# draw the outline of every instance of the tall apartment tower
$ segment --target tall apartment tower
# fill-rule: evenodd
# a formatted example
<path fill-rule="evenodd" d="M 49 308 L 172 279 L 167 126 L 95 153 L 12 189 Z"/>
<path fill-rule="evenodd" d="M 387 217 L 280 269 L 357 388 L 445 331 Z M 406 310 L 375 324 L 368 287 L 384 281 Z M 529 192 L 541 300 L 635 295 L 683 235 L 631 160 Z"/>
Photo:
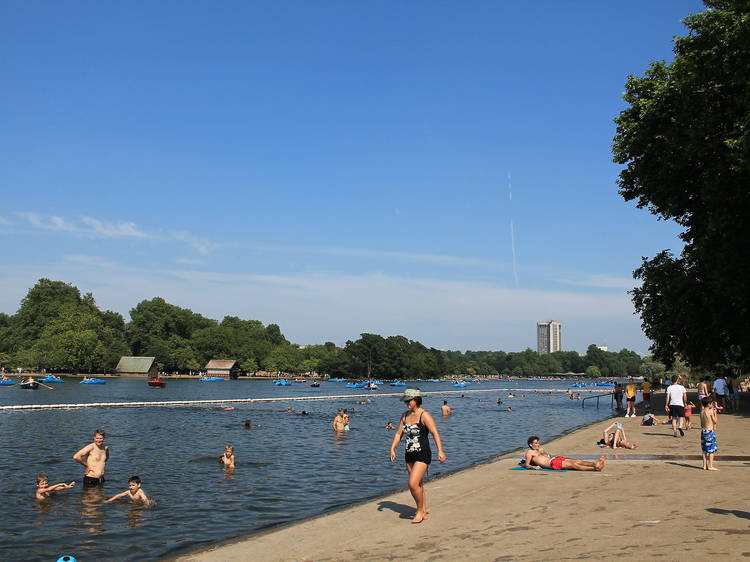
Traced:
<path fill-rule="evenodd" d="M 550 321 L 537 323 L 537 349 L 539 354 L 546 354 L 555 352 L 561 350 L 561 326 L 559 322 L 550 320 Z"/>

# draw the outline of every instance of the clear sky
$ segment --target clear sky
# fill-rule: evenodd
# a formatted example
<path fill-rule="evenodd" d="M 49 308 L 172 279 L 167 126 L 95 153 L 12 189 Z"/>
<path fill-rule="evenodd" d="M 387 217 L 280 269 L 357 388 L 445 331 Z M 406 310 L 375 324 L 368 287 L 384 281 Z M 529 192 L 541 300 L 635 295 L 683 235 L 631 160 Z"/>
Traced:
<path fill-rule="evenodd" d="M 626 291 L 635 285 L 631 275 L 643 256 L 681 247 L 677 228 L 622 200 L 615 183 L 619 167 L 611 162 L 611 141 L 627 74 L 642 74 L 652 60 L 672 60 L 672 36 L 686 33 L 681 18 L 704 8 L 697 0 L 633 0 L 628 2 L 368 1 L 118 1 L 0 2 L 0 311 L 11 314 L 40 276 L 65 281 L 94 294 L 100 307 L 127 314 L 140 300 L 158 297 L 213 318 L 234 315 L 279 324 L 287 338 L 299 344 L 342 343 L 364 332 L 404 336 L 438 348 L 518 351 L 536 345 L 536 322 L 551 319 L 562 322 L 563 349 L 582 351 L 591 343 L 646 353 L 648 344 Z"/>

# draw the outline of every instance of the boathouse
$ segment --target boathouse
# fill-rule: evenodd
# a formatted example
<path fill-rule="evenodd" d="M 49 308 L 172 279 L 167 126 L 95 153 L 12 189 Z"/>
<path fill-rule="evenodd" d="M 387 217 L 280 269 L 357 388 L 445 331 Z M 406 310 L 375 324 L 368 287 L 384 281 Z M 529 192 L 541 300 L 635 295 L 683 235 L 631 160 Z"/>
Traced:
<path fill-rule="evenodd" d="M 209 376 L 236 379 L 240 372 L 240 368 L 236 360 L 222 360 L 212 359 L 205 365 L 206 376 Z"/>
<path fill-rule="evenodd" d="M 126 376 L 142 376 L 150 378 L 156 378 L 158 374 L 158 369 L 155 361 L 155 357 L 129 357 L 123 356 L 119 361 L 115 370 L 116 374 Z"/>

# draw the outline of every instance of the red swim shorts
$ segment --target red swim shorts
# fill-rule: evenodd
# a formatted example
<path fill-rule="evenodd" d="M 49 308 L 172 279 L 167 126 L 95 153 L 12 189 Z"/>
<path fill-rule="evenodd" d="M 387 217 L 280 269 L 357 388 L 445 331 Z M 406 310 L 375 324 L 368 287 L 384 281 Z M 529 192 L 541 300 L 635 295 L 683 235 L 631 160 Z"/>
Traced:
<path fill-rule="evenodd" d="M 561 456 L 557 456 L 553 458 L 552 458 L 550 462 L 550 468 L 554 470 L 562 470 L 563 468 L 563 463 L 567 458 L 568 457 Z"/>
<path fill-rule="evenodd" d="M 646 401 L 650 401 L 650 393 L 644 392 L 643 395 L 643 400 Z"/>

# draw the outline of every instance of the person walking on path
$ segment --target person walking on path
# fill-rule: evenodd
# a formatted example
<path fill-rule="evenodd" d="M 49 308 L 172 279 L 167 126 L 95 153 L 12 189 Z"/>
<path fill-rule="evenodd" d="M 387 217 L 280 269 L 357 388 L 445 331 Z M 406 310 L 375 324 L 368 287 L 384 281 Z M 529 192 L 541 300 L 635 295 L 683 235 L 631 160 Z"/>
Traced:
<path fill-rule="evenodd" d="M 708 382 L 708 377 L 702 377 L 699 379 L 698 390 L 698 400 L 701 406 L 701 411 L 703 407 L 702 404 L 702 399 L 708 397 L 710 393 Z"/>
<path fill-rule="evenodd" d="M 625 417 L 636 417 L 636 410 L 635 406 L 637 391 L 636 386 L 634 382 L 632 376 L 625 388 L 627 409 L 626 412 Z"/>
<path fill-rule="evenodd" d="M 730 369 L 726 379 L 728 392 L 727 396 L 729 404 L 733 412 L 737 412 L 739 409 L 739 395 L 740 389 L 735 369 Z"/>
<path fill-rule="evenodd" d="M 678 430 L 680 436 L 684 436 L 684 432 L 682 427 L 685 414 L 685 406 L 687 403 L 687 390 L 678 381 L 678 377 L 674 374 L 671 378 L 672 384 L 666 389 L 665 406 L 665 411 L 669 412 L 674 436 L 678 438 Z"/>
<path fill-rule="evenodd" d="M 701 400 L 703 408 L 700 415 L 701 421 L 701 446 L 703 462 L 703 469 L 714 471 L 718 470 L 714 465 L 714 456 L 718 449 L 715 432 L 717 425 L 717 411 L 713 402 L 710 397 L 706 397 Z"/>
<path fill-rule="evenodd" d="M 441 463 L 446 460 L 440 436 L 432 416 L 422 408 L 422 394 L 418 388 L 408 387 L 401 399 L 405 402 L 408 409 L 401 417 L 397 430 L 390 447 L 390 458 L 391 462 L 395 461 L 396 455 L 395 450 L 403 435 L 406 435 L 405 450 L 405 459 L 408 475 L 408 486 L 416 504 L 416 512 L 411 523 L 420 523 L 428 518 L 427 513 L 423 480 L 431 462 L 432 456 L 428 436 L 432 435 L 438 450 L 438 459 Z"/>
<path fill-rule="evenodd" d="M 712 388 L 714 396 L 716 401 L 720 407 L 720 410 L 726 411 L 726 405 L 727 385 L 726 380 L 723 373 L 719 373 L 715 378 Z"/>

